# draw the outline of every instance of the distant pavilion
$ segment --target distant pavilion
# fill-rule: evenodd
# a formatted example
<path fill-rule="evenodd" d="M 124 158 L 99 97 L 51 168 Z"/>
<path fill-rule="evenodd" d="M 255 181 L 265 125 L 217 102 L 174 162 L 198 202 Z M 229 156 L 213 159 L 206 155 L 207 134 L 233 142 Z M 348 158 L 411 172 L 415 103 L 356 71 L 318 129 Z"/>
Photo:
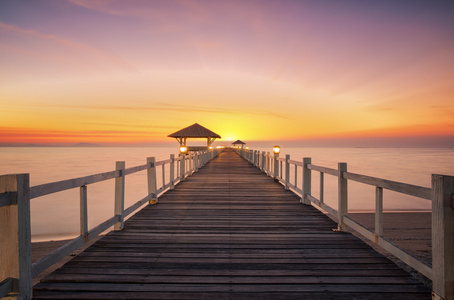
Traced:
<path fill-rule="evenodd" d="M 238 144 L 241 149 L 242 149 L 246 143 L 245 143 L 240 140 L 238 140 L 232 143 L 235 148 L 237 147 Z"/>
<path fill-rule="evenodd" d="M 217 138 L 221 138 L 221 136 L 206 128 L 202 126 L 197 123 L 192 125 L 178 131 L 167 136 L 174 138 L 179 142 L 180 146 L 187 146 L 186 143 L 188 138 L 207 138 L 207 146 L 196 146 L 188 147 L 188 151 L 196 151 L 209 149 L 212 145 L 212 144 Z"/>

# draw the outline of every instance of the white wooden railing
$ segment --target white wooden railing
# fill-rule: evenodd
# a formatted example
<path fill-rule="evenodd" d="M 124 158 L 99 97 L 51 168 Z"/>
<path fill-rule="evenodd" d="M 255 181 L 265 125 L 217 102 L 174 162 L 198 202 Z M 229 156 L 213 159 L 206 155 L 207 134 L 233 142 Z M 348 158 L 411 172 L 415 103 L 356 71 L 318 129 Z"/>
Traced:
<path fill-rule="evenodd" d="M 454 177 L 432 174 L 432 187 L 428 188 L 354 173 L 348 172 L 346 163 L 338 163 L 337 170 L 312 164 L 311 158 L 305 158 L 301 161 L 291 160 L 289 154 L 284 157 L 254 150 L 235 149 L 241 156 L 270 176 L 301 197 L 301 203 L 309 205 L 313 204 L 326 212 L 338 222 L 337 231 L 346 231 L 349 227 L 381 247 L 428 278 L 432 280 L 433 299 L 454 299 Z M 383 193 L 384 189 L 432 201 L 432 267 L 426 264 L 408 252 L 394 244 L 383 236 Z M 375 229 L 372 231 L 348 217 L 348 180 L 375 186 Z M 325 175 L 337 177 L 338 185 L 338 208 L 333 208 L 324 202 L 324 181 Z M 318 199 L 311 193 L 312 178 L 312 171 L 320 172 L 320 192 Z M 301 178 L 302 182 L 300 189 L 297 183 L 299 169 L 302 174 Z M 290 169 L 294 169 L 293 183 L 291 182 Z"/>
<path fill-rule="evenodd" d="M 146 164 L 125 169 L 125 161 L 116 162 L 116 169 L 113 171 L 29 187 L 29 174 L 0 175 L 0 298 L 5 296 L 20 299 L 32 299 L 32 278 L 63 258 L 113 226 L 114 230 L 122 230 L 124 225 L 124 219 L 131 214 L 145 203 L 156 204 L 160 196 L 203 166 L 219 154 L 222 150 L 216 149 L 196 152 L 177 157 L 170 155 L 170 160 L 156 161 L 154 157 L 147 158 Z M 36 198 L 50 194 L 76 188 L 80 188 L 80 235 L 53 252 L 32 264 L 31 257 L 30 200 Z M 91 184 L 115 178 L 115 205 L 114 216 L 88 231 L 87 208 L 87 186 Z M 148 194 L 128 208 L 124 209 L 125 181 L 126 176 L 143 170 L 147 170 Z M 157 170 L 161 166 L 162 182 L 157 182 Z M 169 165 L 169 181 L 166 183 L 166 165 Z"/>

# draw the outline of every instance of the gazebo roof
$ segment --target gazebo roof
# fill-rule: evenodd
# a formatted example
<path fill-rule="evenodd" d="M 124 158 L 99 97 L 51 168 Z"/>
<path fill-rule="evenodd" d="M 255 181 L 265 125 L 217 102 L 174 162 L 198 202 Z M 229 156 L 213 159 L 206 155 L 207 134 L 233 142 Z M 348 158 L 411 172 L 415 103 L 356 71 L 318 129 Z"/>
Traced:
<path fill-rule="evenodd" d="M 243 144 L 241 145 L 247 144 L 239 140 L 238 140 L 232 143 L 233 145 L 238 144 Z"/>
<path fill-rule="evenodd" d="M 220 138 L 222 137 L 212 131 L 202 126 L 197 123 L 196 123 L 192 125 L 173 133 L 169 135 L 168 136 L 168 137 L 179 138 Z"/>

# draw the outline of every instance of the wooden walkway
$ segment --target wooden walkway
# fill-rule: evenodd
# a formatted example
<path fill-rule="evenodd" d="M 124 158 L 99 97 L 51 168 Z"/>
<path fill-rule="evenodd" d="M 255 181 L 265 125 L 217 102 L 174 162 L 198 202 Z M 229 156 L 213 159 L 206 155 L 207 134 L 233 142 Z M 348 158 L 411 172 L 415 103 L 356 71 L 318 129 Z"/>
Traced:
<path fill-rule="evenodd" d="M 160 198 L 158 204 L 144 208 L 126 222 L 124 231 L 111 232 L 34 287 L 34 298 L 41 299 L 226 299 L 431 299 L 430 290 L 394 264 L 349 233 L 332 232 L 336 224 L 313 207 L 300 204 L 298 197 L 245 161 L 231 150 L 226 150 L 206 166 Z"/>

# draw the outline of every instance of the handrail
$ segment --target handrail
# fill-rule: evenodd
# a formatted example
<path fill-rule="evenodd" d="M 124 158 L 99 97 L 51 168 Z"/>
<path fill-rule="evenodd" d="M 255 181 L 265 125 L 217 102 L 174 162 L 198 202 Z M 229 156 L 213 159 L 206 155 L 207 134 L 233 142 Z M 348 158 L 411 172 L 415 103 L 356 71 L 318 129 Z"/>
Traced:
<path fill-rule="evenodd" d="M 329 168 L 315 165 L 309 164 L 307 167 L 308 169 L 321 172 L 327 174 L 335 176 L 338 176 L 338 170 L 336 169 Z"/>
<path fill-rule="evenodd" d="M 7 217 L 5 220 L 9 220 L 14 217 L 19 219 L 14 223 L 19 224 L 19 228 L 15 227 L 10 224 L 3 224 L 4 220 L 0 220 L 0 230 L 10 230 L 2 236 L 8 236 L 14 239 L 14 234 L 18 235 L 19 245 L 14 241 L 1 241 L 10 247 L 9 254 L 0 256 L 0 265 L 6 265 L 6 261 L 16 261 L 5 273 L 11 273 L 12 277 L 0 282 L 0 297 L 6 296 L 11 292 L 19 292 L 22 298 L 31 300 L 32 294 L 31 282 L 32 278 L 108 229 L 114 226 L 114 230 L 123 230 L 123 219 L 146 203 L 156 204 L 160 196 L 205 165 L 223 151 L 218 149 L 199 151 L 177 157 L 170 155 L 170 159 L 155 161 L 155 157 L 147 158 L 147 164 L 126 168 L 124 162 L 116 162 L 117 170 L 29 187 L 29 174 L 3 175 L 4 180 L 0 180 L 0 207 Z M 32 264 L 31 259 L 30 213 L 29 208 L 31 199 L 79 187 L 81 191 L 81 231 L 79 236 L 71 240 L 61 247 Z M 115 179 L 115 215 L 90 230 L 87 229 L 87 185 L 105 181 Z M 124 203 L 125 187 L 124 182 L 125 176 L 147 169 L 148 187 L 148 195 L 133 204 L 128 208 L 124 209 Z M 158 186 L 157 177 L 157 167 L 161 167 L 162 175 L 162 181 Z M 166 180 L 166 165 L 169 165 L 169 181 Z M 20 257 L 16 250 L 18 246 L 22 253 L 29 253 Z M 16 258 L 7 256 L 16 254 Z M 20 278 L 13 278 L 18 274 Z M 29 266 L 24 269 L 23 265 Z"/>
<path fill-rule="evenodd" d="M 453 249 L 452 237 L 454 233 L 454 176 L 438 175 L 432 175 L 432 187 L 430 188 L 348 172 L 346 163 L 338 163 L 338 169 L 334 169 L 311 164 L 311 158 L 303 158 L 303 162 L 291 160 L 289 154 L 284 157 L 254 150 L 234 149 L 238 154 L 270 176 L 301 197 L 300 202 L 309 205 L 314 205 L 325 211 L 339 223 L 336 231 L 345 231 L 349 227 L 395 256 L 428 278 L 433 281 L 433 294 L 436 299 L 454 299 L 451 285 L 454 278 L 454 271 L 451 265 Z M 432 266 L 428 265 L 383 237 L 383 189 L 389 190 L 423 199 L 432 201 Z M 375 208 L 375 227 L 372 231 L 348 217 L 347 204 L 348 200 L 347 185 L 349 180 L 376 187 Z M 337 210 L 324 203 L 324 174 L 338 177 L 338 206 Z M 320 195 L 319 200 L 311 194 L 312 179 L 311 171 L 316 171 L 320 173 Z M 302 171 L 302 188 L 298 187 L 296 179 L 298 166 Z M 294 168 L 294 183 L 290 182 L 290 168 Z"/>
<path fill-rule="evenodd" d="M 108 172 L 102 173 L 77 178 L 44 184 L 39 185 L 30 187 L 30 197 L 31 199 L 54 193 L 78 187 L 95 183 L 115 178 L 120 176 L 119 171 L 112 171 Z"/>
<path fill-rule="evenodd" d="M 403 183 L 374 177 L 358 174 L 348 172 L 344 172 L 343 175 L 344 178 L 366 184 L 383 188 L 404 194 L 421 198 L 428 200 L 432 200 L 431 195 L 432 189 L 430 188 L 424 187 Z"/>

